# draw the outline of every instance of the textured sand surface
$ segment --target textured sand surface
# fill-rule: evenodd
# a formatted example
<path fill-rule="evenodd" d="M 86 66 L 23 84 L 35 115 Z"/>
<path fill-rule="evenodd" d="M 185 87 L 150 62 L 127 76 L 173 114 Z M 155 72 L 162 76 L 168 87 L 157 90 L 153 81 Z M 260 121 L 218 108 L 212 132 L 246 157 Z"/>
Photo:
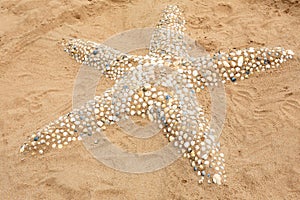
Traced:
<path fill-rule="evenodd" d="M 42 0 L 38 1 L 24 0 L 1 1 L 0 2 L 0 111 L 0 199 L 300 199 L 300 64 L 299 60 L 300 48 L 300 2 L 296 0 L 245 0 L 217 1 L 201 0 L 165 1 L 161 0 L 149 1 L 123 0 L 84 1 L 74 0 Z M 72 106 L 72 90 L 80 65 L 70 58 L 62 50 L 58 43 L 62 38 L 74 36 L 100 42 L 117 33 L 134 28 L 153 27 L 157 23 L 161 10 L 170 3 L 179 5 L 183 9 L 187 22 L 187 32 L 209 51 L 213 52 L 221 49 L 269 46 L 268 47 L 282 46 L 295 52 L 295 59 L 286 63 L 284 67 L 271 73 L 264 73 L 235 85 L 226 85 L 227 105 L 227 115 L 221 139 L 221 144 L 226 156 L 228 178 L 226 186 L 208 185 L 197 185 L 198 178 L 188 165 L 186 160 L 180 159 L 168 167 L 152 173 L 142 174 L 128 174 L 113 170 L 100 163 L 91 156 L 80 142 L 71 145 L 67 148 L 36 157 L 27 157 L 22 161 L 18 151 L 20 145 L 31 132 L 71 110 Z M 109 133 L 115 137 L 121 134 L 121 140 L 129 146 L 135 142 L 115 129 Z M 101 81 L 101 89 L 108 88 L 113 82 Z M 152 149 L 141 149 L 147 151 Z"/>

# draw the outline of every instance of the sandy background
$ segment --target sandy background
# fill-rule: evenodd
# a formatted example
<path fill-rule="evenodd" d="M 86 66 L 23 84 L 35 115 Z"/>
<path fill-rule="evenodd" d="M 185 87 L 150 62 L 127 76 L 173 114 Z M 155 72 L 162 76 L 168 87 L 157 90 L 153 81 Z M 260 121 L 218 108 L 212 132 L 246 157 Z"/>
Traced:
<path fill-rule="evenodd" d="M 300 50 L 300 3 L 296 0 L 241 0 L 221 1 L 199 0 L 168 1 L 106 0 L 101 1 L 91 0 L 39 0 L 0 0 L 0 7 L 0 111 L 0 199 L 300 199 L 300 193 L 300 139 L 300 70 L 299 57 L 285 64 L 283 68 L 272 73 L 260 75 L 238 84 L 226 86 L 227 102 L 227 116 L 221 140 L 227 163 L 228 181 L 225 186 L 207 185 L 198 186 L 197 182 L 198 178 L 188 165 L 186 160 L 180 159 L 170 166 L 153 173 L 136 175 L 119 172 L 105 166 L 94 159 L 80 143 L 72 144 L 69 148 L 53 151 L 43 156 L 27 157 L 22 162 L 18 150 L 20 145 L 31 132 L 71 110 L 73 85 L 80 65 L 66 55 L 58 44 L 62 37 L 76 36 L 100 42 L 117 33 L 134 28 L 154 27 L 159 18 L 160 11 L 168 4 L 176 3 L 184 10 L 187 21 L 188 33 L 209 51 L 216 51 L 220 49 L 267 46 L 271 47 L 280 46 L 291 49 L 299 56 Z M 109 83 L 101 86 L 109 87 Z"/>

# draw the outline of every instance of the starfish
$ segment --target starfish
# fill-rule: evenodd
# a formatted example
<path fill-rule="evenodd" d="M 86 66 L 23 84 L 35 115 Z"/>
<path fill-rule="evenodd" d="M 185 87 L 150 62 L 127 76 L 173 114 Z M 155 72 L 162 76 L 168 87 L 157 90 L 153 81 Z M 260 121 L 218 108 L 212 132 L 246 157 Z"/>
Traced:
<path fill-rule="evenodd" d="M 80 140 L 87 135 L 103 132 L 108 126 L 118 122 L 123 118 L 128 118 L 132 116 L 139 116 L 155 123 L 163 130 L 166 137 L 189 162 L 200 178 L 199 183 L 203 183 L 206 178 L 208 183 L 222 184 L 226 181 L 225 161 L 224 156 L 220 149 L 219 136 L 210 126 L 202 107 L 195 98 L 195 92 L 199 92 L 208 87 L 214 87 L 224 83 L 237 82 L 248 78 L 257 73 L 274 69 L 280 67 L 283 62 L 293 58 L 294 53 L 290 50 L 285 50 L 279 47 L 273 48 L 249 48 L 240 50 L 230 49 L 226 52 L 220 52 L 210 55 L 195 57 L 190 56 L 188 52 L 188 46 L 185 35 L 185 21 L 182 13 L 177 6 L 170 5 L 163 11 L 162 16 L 153 33 L 148 55 L 141 56 L 124 53 L 99 43 L 77 39 L 62 40 L 65 51 L 78 62 L 98 70 L 107 77 L 117 81 L 113 87 L 105 91 L 102 96 L 97 96 L 78 109 L 74 110 L 35 132 L 24 142 L 20 149 L 22 153 L 29 152 L 33 155 L 38 154 L 43 154 L 51 149 L 60 149 L 74 141 Z"/>

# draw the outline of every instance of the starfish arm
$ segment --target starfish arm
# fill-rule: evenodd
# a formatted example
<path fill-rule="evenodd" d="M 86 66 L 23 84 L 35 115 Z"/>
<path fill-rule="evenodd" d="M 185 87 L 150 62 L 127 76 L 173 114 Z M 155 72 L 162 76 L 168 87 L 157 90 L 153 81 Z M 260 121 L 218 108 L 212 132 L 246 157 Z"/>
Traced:
<path fill-rule="evenodd" d="M 162 16 L 153 33 L 152 38 L 150 44 L 150 54 L 168 55 L 179 56 L 186 56 L 187 54 L 186 47 L 186 43 L 184 39 L 185 24 L 185 20 L 180 10 L 177 6 L 171 5 L 164 10 Z"/>
<path fill-rule="evenodd" d="M 241 80 L 248 79 L 252 75 L 256 74 L 260 72 L 269 71 L 278 68 L 285 62 L 293 58 L 294 53 L 290 50 L 285 50 L 279 46 L 275 48 L 251 48 L 240 50 L 231 50 L 226 53 L 219 53 L 214 55 L 214 65 L 218 72 L 224 83 L 228 81 L 232 82 L 236 82 L 237 80 Z"/>
<path fill-rule="evenodd" d="M 68 40 L 63 40 L 64 50 L 73 58 L 78 62 L 89 66 L 94 68 L 102 73 L 107 77 L 113 80 L 117 79 L 124 75 L 124 73 L 130 69 L 135 61 L 134 56 L 126 54 L 104 45 L 94 42 L 90 41 L 86 41 L 78 39 L 72 39 Z"/>
<path fill-rule="evenodd" d="M 76 141 L 81 139 L 80 134 L 91 134 L 106 129 L 105 124 L 101 120 L 105 121 L 108 120 L 106 116 L 100 120 L 96 118 L 95 112 L 96 100 L 100 98 L 95 96 L 95 99 L 88 102 L 84 106 L 79 109 L 75 109 L 67 114 L 60 117 L 56 120 L 50 123 L 36 132 L 31 135 L 23 144 L 20 149 L 20 153 L 27 152 L 31 152 L 34 156 L 36 153 L 43 154 L 49 150 L 49 148 L 55 149 L 58 148 L 60 149 L 72 142 Z M 106 92 L 104 95 L 108 94 L 110 92 Z"/>
<path fill-rule="evenodd" d="M 240 50 L 232 50 L 226 53 L 218 53 L 211 57 L 209 55 L 195 58 L 191 57 L 187 59 L 175 60 L 171 66 L 178 71 L 178 72 L 187 83 L 187 87 L 192 88 L 197 92 L 199 92 L 208 86 L 218 86 L 222 80 L 223 83 L 230 82 L 235 82 L 238 80 L 248 79 L 252 75 L 260 72 L 267 71 L 278 68 L 285 62 L 293 58 L 294 54 L 293 51 L 277 47 L 278 48 L 262 48 L 256 49 L 252 48 Z"/>

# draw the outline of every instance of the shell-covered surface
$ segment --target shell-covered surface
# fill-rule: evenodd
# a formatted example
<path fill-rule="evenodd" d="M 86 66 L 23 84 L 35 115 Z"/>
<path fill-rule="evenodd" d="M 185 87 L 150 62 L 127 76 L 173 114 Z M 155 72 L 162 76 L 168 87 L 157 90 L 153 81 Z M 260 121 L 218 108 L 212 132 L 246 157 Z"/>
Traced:
<path fill-rule="evenodd" d="M 257 73 L 274 69 L 279 67 L 286 61 L 293 58 L 294 53 L 290 50 L 286 50 L 280 47 L 272 48 L 251 48 L 239 50 L 232 49 L 227 52 L 219 52 L 214 54 L 201 56 L 195 58 L 188 55 L 184 39 L 185 21 L 182 14 L 177 6 L 168 6 L 164 11 L 151 40 L 149 55 L 141 56 L 125 54 L 104 45 L 93 42 L 76 39 L 64 40 L 63 44 L 66 52 L 77 61 L 94 68 L 113 80 L 119 80 L 116 85 L 104 92 L 103 96 L 97 96 L 80 109 L 76 109 L 59 118 L 31 135 L 21 147 L 20 152 L 29 152 L 33 154 L 43 154 L 51 149 L 62 148 L 70 143 L 81 139 L 86 135 L 91 135 L 96 132 L 104 131 L 110 125 L 119 121 L 120 115 L 133 116 L 140 116 L 156 123 L 164 130 L 166 136 L 180 151 L 200 177 L 199 183 L 202 183 L 206 178 L 208 183 L 220 184 L 226 181 L 224 154 L 220 151 L 219 142 L 213 131 L 209 126 L 209 120 L 198 103 L 191 101 L 190 93 L 200 92 L 207 87 L 213 87 L 228 82 L 237 82 L 248 78 Z M 151 72 L 161 73 L 165 68 L 173 70 L 175 74 L 168 79 L 157 80 L 155 74 L 151 80 Z M 182 87 L 182 91 L 177 88 L 169 89 L 173 84 Z M 132 79 L 125 79 L 128 77 L 135 77 Z"/>

